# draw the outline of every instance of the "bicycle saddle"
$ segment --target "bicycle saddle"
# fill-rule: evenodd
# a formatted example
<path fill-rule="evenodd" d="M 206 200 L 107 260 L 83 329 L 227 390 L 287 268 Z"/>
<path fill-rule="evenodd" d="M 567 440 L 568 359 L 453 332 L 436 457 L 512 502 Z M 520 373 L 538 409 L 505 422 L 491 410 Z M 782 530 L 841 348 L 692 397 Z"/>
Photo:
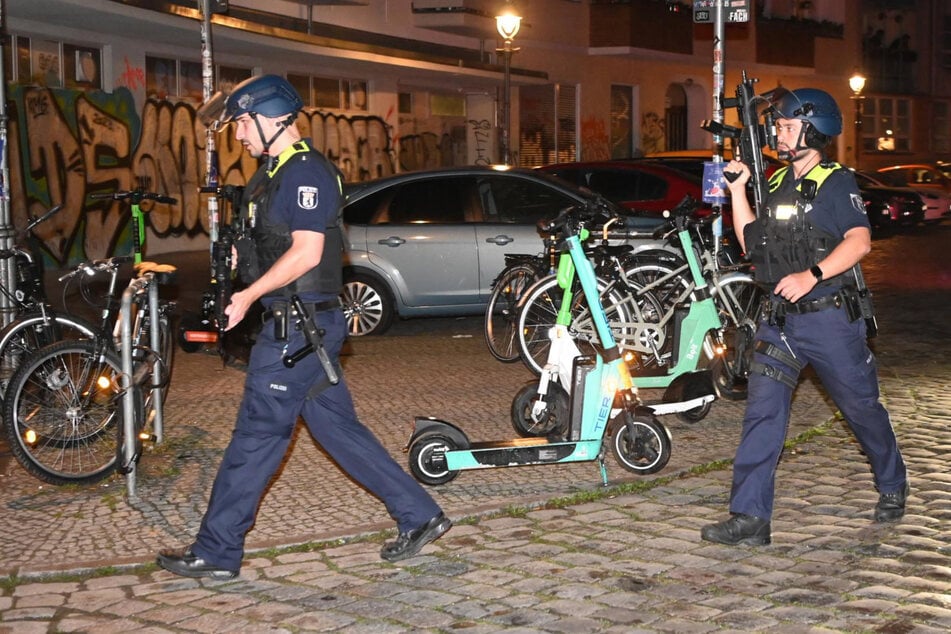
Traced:
<path fill-rule="evenodd" d="M 176 278 L 177 269 L 174 265 L 168 264 L 161 264 L 149 261 L 143 261 L 134 266 L 135 276 L 141 276 L 151 272 L 155 281 L 160 284 L 170 284 L 175 282 Z"/>

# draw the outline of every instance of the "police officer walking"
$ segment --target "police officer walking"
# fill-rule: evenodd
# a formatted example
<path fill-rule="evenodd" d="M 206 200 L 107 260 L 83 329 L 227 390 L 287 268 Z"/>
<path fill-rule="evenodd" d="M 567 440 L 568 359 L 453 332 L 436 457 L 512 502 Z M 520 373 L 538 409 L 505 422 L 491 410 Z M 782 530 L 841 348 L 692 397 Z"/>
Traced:
<path fill-rule="evenodd" d="M 251 351 L 244 393 L 233 434 L 214 483 L 206 513 L 193 544 L 182 550 L 162 550 L 156 562 L 168 571 L 187 577 L 235 578 L 240 570 L 245 540 L 266 487 L 283 460 L 299 415 L 312 435 L 345 472 L 381 500 L 398 525 L 399 537 L 383 546 L 381 556 L 389 562 L 409 558 L 450 529 L 451 523 L 428 493 L 396 463 L 368 428 L 359 422 L 347 385 L 339 377 L 339 354 L 348 330 L 337 297 L 342 284 L 341 178 L 334 165 L 302 138 L 295 121 L 304 104 L 292 85 L 277 75 L 253 77 L 237 85 L 225 101 L 217 124 L 235 123 L 235 137 L 252 156 L 265 159 L 245 188 L 240 211 L 251 235 L 237 242 L 238 272 L 247 287 L 233 294 L 226 310 L 229 330 L 239 324 L 255 301 L 260 300 L 269 316 Z M 288 355 L 301 350 L 311 351 L 289 367 L 284 362 Z"/>
<path fill-rule="evenodd" d="M 871 249 L 870 227 L 853 174 L 839 164 L 825 160 L 823 151 L 842 130 L 842 115 L 833 97 L 817 88 L 774 92 L 772 106 L 777 126 L 778 157 L 789 163 L 770 178 L 766 207 L 757 217 L 746 196 L 746 185 L 751 176 L 748 166 L 734 159 L 724 170 L 737 178 L 729 183 L 734 224 L 741 246 L 753 261 L 757 281 L 771 291 L 770 307 L 756 332 L 741 439 L 735 455 L 729 519 L 702 527 L 701 538 L 716 543 L 761 545 L 770 543 L 776 469 L 786 437 L 791 400 L 802 369 L 810 364 L 854 433 L 869 461 L 880 497 L 872 515 L 877 522 L 896 521 L 903 516 L 909 490 L 905 466 L 886 410 L 880 403 L 876 362 L 866 343 L 868 323 L 874 316 L 858 263 Z"/>

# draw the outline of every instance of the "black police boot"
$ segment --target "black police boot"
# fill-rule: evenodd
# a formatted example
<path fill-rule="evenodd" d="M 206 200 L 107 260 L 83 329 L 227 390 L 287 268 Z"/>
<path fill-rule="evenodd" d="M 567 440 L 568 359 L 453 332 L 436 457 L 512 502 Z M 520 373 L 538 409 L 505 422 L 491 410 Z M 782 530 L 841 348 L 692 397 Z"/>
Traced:
<path fill-rule="evenodd" d="M 181 576 L 193 578 L 199 578 L 206 577 L 221 580 L 233 579 L 238 576 L 238 571 L 226 569 L 216 566 L 197 556 L 188 547 L 183 550 L 161 550 L 155 562 L 161 567 L 168 571 Z"/>
<path fill-rule="evenodd" d="M 385 560 L 393 562 L 413 557 L 427 544 L 439 538 L 451 528 L 452 522 L 441 512 L 425 524 L 411 531 L 400 533 L 395 541 L 384 544 L 380 556 Z"/>
<path fill-rule="evenodd" d="M 771 543 L 771 528 L 769 520 L 750 515 L 738 514 L 732 514 L 729 519 L 721 522 L 704 526 L 701 531 L 701 538 L 706 541 L 729 545 L 765 545 Z"/>
<path fill-rule="evenodd" d="M 910 491 L 909 483 L 906 481 L 903 487 L 896 491 L 888 493 L 882 493 L 875 508 L 874 515 L 875 522 L 891 522 L 896 521 L 902 518 L 905 512 L 906 499 Z"/>

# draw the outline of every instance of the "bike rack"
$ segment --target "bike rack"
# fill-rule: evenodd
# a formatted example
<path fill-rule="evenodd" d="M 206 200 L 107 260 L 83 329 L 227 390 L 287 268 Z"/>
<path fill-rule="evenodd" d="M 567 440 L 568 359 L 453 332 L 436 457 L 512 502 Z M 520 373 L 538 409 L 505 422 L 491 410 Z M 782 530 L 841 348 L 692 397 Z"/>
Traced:
<path fill-rule="evenodd" d="M 151 274 L 146 274 L 131 281 L 122 294 L 120 313 L 121 330 L 120 328 L 122 382 L 123 396 L 124 456 L 134 456 L 136 447 L 136 433 L 134 421 L 135 407 L 135 394 L 132 388 L 134 381 L 134 368 L 132 358 L 132 326 L 131 311 L 132 299 L 137 293 L 147 291 L 149 298 L 150 345 L 153 350 L 158 350 L 160 345 L 159 324 L 159 308 L 158 285 Z M 163 383 L 162 369 L 163 363 L 161 359 L 156 359 L 153 364 L 151 379 L 154 416 L 153 427 L 156 443 L 161 443 L 163 435 L 163 395 L 160 387 Z M 126 475 L 127 495 L 131 498 L 136 497 L 136 461 L 132 460 L 128 466 L 128 471 Z"/>

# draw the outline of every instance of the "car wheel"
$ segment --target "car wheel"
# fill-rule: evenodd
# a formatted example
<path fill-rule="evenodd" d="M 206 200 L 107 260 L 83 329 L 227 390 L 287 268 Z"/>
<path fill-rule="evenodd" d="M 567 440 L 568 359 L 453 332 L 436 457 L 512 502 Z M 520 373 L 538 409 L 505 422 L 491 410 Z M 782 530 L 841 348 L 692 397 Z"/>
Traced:
<path fill-rule="evenodd" d="M 373 276 L 359 273 L 345 274 L 344 286 L 340 296 L 347 319 L 349 336 L 377 335 L 385 333 L 392 323 L 395 311 L 391 293 L 379 279 Z"/>

